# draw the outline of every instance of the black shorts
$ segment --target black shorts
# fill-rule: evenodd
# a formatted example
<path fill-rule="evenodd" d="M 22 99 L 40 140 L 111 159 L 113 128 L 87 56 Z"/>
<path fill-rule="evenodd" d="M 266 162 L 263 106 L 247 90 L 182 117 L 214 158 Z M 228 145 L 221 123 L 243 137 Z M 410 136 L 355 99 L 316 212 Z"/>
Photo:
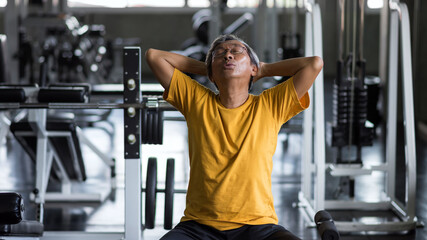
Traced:
<path fill-rule="evenodd" d="M 248 225 L 235 229 L 223 231 L 220 231 L 214 228 L 198 223 L 195 221 L 186 221 L 180 223 L 173 229 L 163 236 L 160 240 L 297 240 L 301 239 L 297 237 L 280 225 L 271 224 L 259 225 Z"/>

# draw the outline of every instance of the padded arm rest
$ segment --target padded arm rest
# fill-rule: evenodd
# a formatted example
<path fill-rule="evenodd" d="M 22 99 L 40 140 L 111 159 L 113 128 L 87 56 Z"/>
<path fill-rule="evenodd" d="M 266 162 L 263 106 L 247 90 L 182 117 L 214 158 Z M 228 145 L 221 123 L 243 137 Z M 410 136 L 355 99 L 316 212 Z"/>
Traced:
<path fill-rule="evenodd" d="M 86 92 L 84 88 L 66 89 L 62 88 L 63 89 L 57 89 L 51 88 L 53 89 L 40 89 L 38 95 L 38 100 L 40 103 L 57 102 L 71 102 L 82 103 L 87 102 L 88 97 L 87 94 L 88 96 L 87 90 Z"/>
<path fill-rule="evenodd" d="M 21 195 L 17 193 L 0 193 L 0 224 L 16 224 L 22 221 L 24 213 L 24 204 L 23 199 Z"/>
<path fill-rule="evenodd" d="M 1 88 L 0 91 L 0 102 L 25 102 L 26 98 L 24 89 L 20 88 L 9 88 L 11 89 L 5 88 Z"/>

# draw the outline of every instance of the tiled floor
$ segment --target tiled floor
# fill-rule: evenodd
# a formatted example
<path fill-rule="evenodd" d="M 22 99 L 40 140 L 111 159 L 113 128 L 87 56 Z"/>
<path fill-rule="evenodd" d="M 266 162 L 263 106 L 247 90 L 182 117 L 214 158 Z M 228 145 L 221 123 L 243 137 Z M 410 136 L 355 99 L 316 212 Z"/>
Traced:
<path fill-rule="evenodd" d="M 116 125 L 116 136 L 114 140 L 114 155 L 117 161 L 117 189 L 101 204 L 75 203 L 76 204 L 49 203 L 45 205 L 45 231 L 75 231 L 98 232 L 122 232 L 124 228 L 124 174 L 122 113 L 118 110 L 111 114 L 111 119 Z M 301 187 L 301 169 L 300 158 L 302 141 L 299 133 L 287 135 L 281 133 L 274 158 L 273 185 L 273 190 L 276 211 L 279 217 L 279 223 L 303 239 L 319 239 L 315 228 L 309 228 L 300 210 L 293 205 L 298 202 L 298 193 Z M 142 168 L 144 185 L 147 159 L 152 156 L 157 157 L 159 162 L 158 171 L 159 188 L 164 187 L 166 159 L 173 156 L 176 160 L 175 169 L 176 188 L 185 189 L 188 174 L 186 146 L 186 122 L 168 121 L 165 125 L 164 146 L 143 146 Z M 16 191 L 22 193 L 26 198 L 27 209 L 26 214 L 27 219 L 35 219 L 34 205 L 28 201 L 28 196 L 34 186 L 34 165 L 13 138 L 9 136 L 7 144 L 3 142 L 0 153 L 0 191 Z M 427 144 L 420 137 L 417 141 L 417 215 L 421 221 L 427 221 L 427 180 L 426 176 L 427 168 Z M 108 191 L 108 170 L 98 158 L 85 147 L 83 151 L 88 177 L 87 182 L 83 188 L 86 192 L 90 189 L 97 189 L 94 191 Z M 423 228 L 418 228 L 415 233 L 407 235 L 371 235 L 367 233 L 361 233 L 350 235 L 343 235 L 341 239 L 427 239 L 427 230 Z M 156 229 L 151 230 L 143 230 L 144 239 L 158 239 L 167 232 L 163 228 L 163 215 L 164 199 L 163 194 L 159 192 L 157 200 Z M 100 129 L 84 129 L 85 134 L 95 140 L 96 145 L 105 150 L 109 150 L 109 137 Z M 185 206 L 185 194 L 176 194 L 174 208 L 174 224 L 178 223 Z M 356 195 L 371 196 L 377 193 L 365 188 L 362 181 L 361 185 L 357 185 Z M 365 155 L 381 156 L 382 144 L 377 144 L 376 146 L 364 152 Z M 403 150 L 398 148 L 398 156 L 402 156 Z M 367 183 L 372 187 L 372 180 L 368 180 Z M 328 185 L 335 184 L 332 180 Z M 286 139 L 288 144 L 282 144 Z"/>

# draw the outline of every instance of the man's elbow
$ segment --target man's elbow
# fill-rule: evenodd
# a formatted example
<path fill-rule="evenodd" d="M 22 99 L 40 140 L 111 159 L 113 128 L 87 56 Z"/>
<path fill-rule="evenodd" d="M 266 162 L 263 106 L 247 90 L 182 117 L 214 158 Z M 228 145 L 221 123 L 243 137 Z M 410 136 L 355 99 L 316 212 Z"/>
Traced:
<path fill-rule="evenodd" d="M 156 49 L 149 48 L 145 53 L 145 57 L 147 61 L 147 62 L 151 62 L 152 61 L 155 50 Z"/>
<path fill-rule="evenodd" d="M 324 62 L 323 64 L 323 62 L 322 58 L 318 56 L 313 56 L 312 59 L 312 64 L 311 64 L 314 71 L 316 71 L 316 73 L 318 73 L 322 70 Z"/>

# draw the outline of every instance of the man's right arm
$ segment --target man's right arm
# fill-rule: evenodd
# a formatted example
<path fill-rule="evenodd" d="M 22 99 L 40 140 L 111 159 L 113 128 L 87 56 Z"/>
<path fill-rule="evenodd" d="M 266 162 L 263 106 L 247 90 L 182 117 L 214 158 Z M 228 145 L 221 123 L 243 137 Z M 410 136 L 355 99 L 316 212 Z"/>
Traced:
<path fill-rule="evenodd" d="M 160 84 L 164 87 L 165 91 L 168 91 L 175 68 L 183 72 L 191 73 L 201 75 L 207 75 L 207 71 L 205 63 L 185 56 L 170 52 L 154 49 L 148 49 L 146 52 L 146 59 L 149 66 L 158 80 Z"/>

